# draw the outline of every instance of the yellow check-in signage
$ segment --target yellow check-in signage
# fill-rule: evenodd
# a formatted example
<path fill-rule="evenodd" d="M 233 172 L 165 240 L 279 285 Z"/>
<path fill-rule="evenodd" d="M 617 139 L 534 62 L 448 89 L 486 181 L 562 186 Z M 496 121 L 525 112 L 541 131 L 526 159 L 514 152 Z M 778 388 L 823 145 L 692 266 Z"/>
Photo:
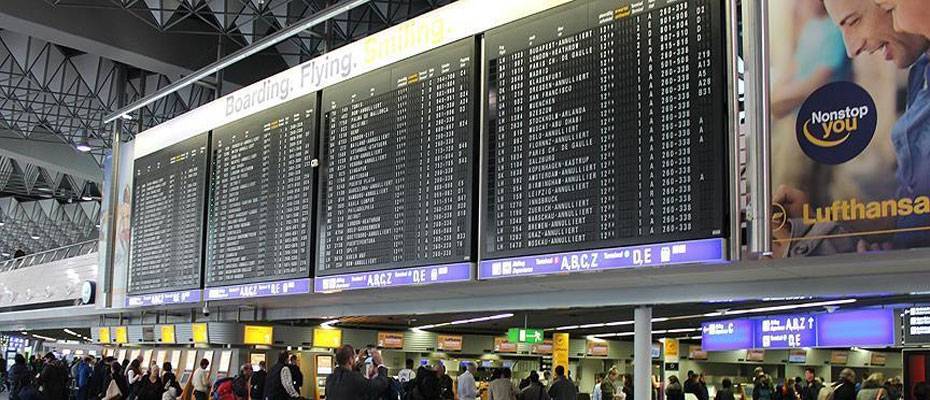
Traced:
<path fill-rule="evenodd" d="M 110 335 L 110 331 L 109 327 L 101 327 L 99 328 L 98 329 L 98 339 L 99 343 L 109 343 L 111 342 Z"/>
<path fill-rule="evenodd" d="M 173 325 L 161 325 L 160 328 L 160 339 L 161 343 L 172 344 L 176 343 L 175 326 Z"/>
<path fill-rule="evenodd" d="M 273 345 L 273 327 L 269 326 L 265 326 L 245 325 L 244 330 L 244 344 L 249 345 Z"/>
<path fill-rule="evenodd" d="M 314 329 L 313 334 L 313 343 L 314 347 L 327 348 L 339 348 L 342 344 L 342 330 L 338 329 Z"/>
<path fill-rule="evenodd" d="M 569 371 L 569 361 L 570 341 L 570 337 L 568 333 L 555 333 L 553 336 L 553 353 L 552 366 L 554 370 L 557 366 L 562 366 L 566 372 Z"/>
<path fill-rule="evenodd" d="M 115 343 L 124 344 L 128 343 L 128 328 L 125 326 L 119 326 L 114 328 L 114 339 Z"/>
<path fill-rule="evenodd" d="M 194 342 L 200 344 L 209 344 L 209 339 L 207 325 L 206 323 L 196 323 L 191 325 L 192 333 L 192 337 Z"/>

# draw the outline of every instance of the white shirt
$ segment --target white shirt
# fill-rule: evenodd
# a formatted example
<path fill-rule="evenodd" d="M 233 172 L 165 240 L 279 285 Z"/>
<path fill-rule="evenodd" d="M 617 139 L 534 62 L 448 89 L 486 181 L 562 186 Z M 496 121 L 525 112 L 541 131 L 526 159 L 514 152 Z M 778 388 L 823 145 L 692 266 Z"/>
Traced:
<path fill-rule="evenodd" d="M 475 380 L 473 376 L 470 372 L 471 371 L 467 371 L 458 377 L 458 395 L 460 400 L 475 400 L 477 397 L 477 390 Z"/>
<path fill-rule="evenodd" d="M 592 400 L 602 400 L 601 383 L 599 382 L 594 386 L 592 394 Z"/>
<path fill-rule="evenodd" d="M 397 378 L 399 382 L 404 383 L 408 382 L 414 379 L 415 379 L 415 374 L 417 373 L 411 369 L 406 369 L 406 368 L 399 371 Z"/>
<path fill-rule="evenodd" d="M 192 379 L 192 385 L 194 390 L 199 392 L 206 393 L 210 393 L 209 371 L 202 368 L 198 368 L 193 374 Z"/>

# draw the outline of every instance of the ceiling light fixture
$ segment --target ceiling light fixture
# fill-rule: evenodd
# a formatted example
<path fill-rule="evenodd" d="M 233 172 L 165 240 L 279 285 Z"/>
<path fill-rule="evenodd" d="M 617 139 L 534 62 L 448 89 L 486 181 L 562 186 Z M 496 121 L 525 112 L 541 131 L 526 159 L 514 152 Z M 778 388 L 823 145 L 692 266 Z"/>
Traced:
<path fill-rule="evenodd" d="M 855 303 L 857 299 L 844 299 L 788 305 L 774 306 L 737 310 L 719 311 L 696 315 L 687 315 L 667 317 L 660 317 L 652 318 L 651 323 L 658 323 L 676 320 L 695 319 L 704 317 L 711 318 L 727 315 L 737 315 L 763 313 L 796 309 L 835 306 Z M 584 329 L 618 326 L 633 325 L 635 321 L 629 320 L 627 321 L 621 321 L 580 325 L 572 325 L 546 329 L 546 331 L 558 331 Z"/>
<path fill-rule="evenodd" d="M 417 331 L 431 329 L 439 327 L 454 325 L 460 325 L 502 319 L 514 317 L 514 313 L 507 313 L 495 315 L 468 319 L 436 324 L 432 324 L 420 326 L 412 328 L 412 329 Z"/>

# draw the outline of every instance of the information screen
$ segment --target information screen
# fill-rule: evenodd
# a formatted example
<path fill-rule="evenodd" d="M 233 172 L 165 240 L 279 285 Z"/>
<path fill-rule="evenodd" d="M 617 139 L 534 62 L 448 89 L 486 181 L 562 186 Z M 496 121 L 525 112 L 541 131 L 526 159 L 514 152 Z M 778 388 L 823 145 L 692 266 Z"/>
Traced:
<path fill-rule="evenodd" d="M 599 0 L 572 3 L 489 31 L 485 37 L 485 71 L 488 88 L 485 133 L 482 222 L 484 234 L 481 255 L 488 259 L 725 236 L 727 126 L 723 10 L 720 0 L 660 0 L 638 1 Z"/>
<path fill-rule="evenodd" d="M 317 111 L 317 102 L 315 93 L 259 113 L 215 130 L 212 137 L 213 162 L 209 205 L 206 286 L 217 286 L 309 277 L 312 260 L 311 222 L 315 175 L 311 164 L 316 154 L 315 138 Z"/>
<path fill-rule="evenodd" d="M 208 134 L 204 133 L 170 146 L 162 150 L 135 160 L 134 168 L 132 216 L 131 259 L 129 271 L 129 294 L 140 294 L 199 288 L 201 279 L 203 210 L 208 166 Z"/>
<path fill-rule="evenodd" d="M 320 225 L 317 276 L 441 264 L 474 260 L 470 238 L 473 232 L 472 199 L 477 152 L 476 145 L 475 80 L 474 75 L 476 51 L 473 39 L 465 39 L 323 90 L 323 125 Z"/>

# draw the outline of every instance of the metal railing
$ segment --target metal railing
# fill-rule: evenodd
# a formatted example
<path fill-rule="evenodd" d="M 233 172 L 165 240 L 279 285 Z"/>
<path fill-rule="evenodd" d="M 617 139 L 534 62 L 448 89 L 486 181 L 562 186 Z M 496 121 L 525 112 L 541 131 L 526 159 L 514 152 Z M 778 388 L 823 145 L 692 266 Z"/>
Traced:
<path fill-rule="evenodd" d="M 98 240 L 95 239 L 37 253 L 32 254 L 4 261 L 0 265 L 0 272 L 7 272 L 37 265 L 93 253 L 98 250 Z"/>

